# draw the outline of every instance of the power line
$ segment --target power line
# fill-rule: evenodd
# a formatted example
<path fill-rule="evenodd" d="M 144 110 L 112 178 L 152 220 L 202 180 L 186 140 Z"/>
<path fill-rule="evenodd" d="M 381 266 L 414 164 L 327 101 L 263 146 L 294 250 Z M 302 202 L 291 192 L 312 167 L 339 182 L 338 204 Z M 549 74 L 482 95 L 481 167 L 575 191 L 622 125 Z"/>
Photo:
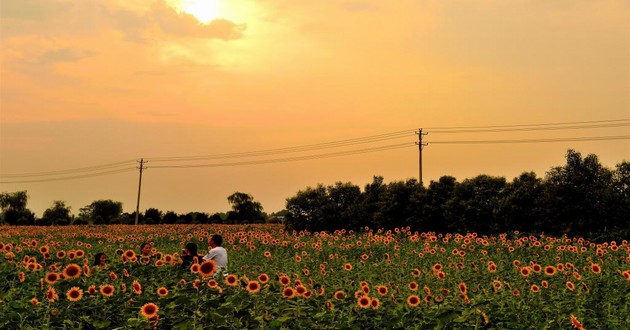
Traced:
<path fill-rule="evenodd" d="M 265 156 L 277 154 L 292 153 L 341 147 L 369 143 L 377 142 L 408 137 L 413 130 L 402 131 L 389 133 L 371 136 L 314 144 L 300 146 L 280 148 L 263 150 L 246 152 L 193 156 L 169 157 L 164 157 L 148 158 L 153 162 L 182 161 L 186 161 L 212 159 L 239 158 Z"/>
<path fill-rule="evenodd" d="M 502 128 L 470 129 L 463 129 L 441 130 L 432 130 L 431 133 L 473 133 L 496 132 L 505 132 L 528 131 L 533 131 L 556 130 L 576 129 L 597 128 L 624 127 L 630 126 L 630 122 L 628 123 L 599 124 L 598 125 L 564 126 L 540 127 L 513 128 Z"/>
<path fill-rule="evenodd" d="M 159 157 L 147 159 L 153 162 L 188 162 L 204 160 L 257 157 L 337 148 L 384 141 L 409 137 L 415 130 L 410 129 L 387 133 L 348 139 L 290 147 L 244 152 L 230 153 L 196 156 L 166 157 Z M 497 132 L 512 132 L 534 130 L 558 130 L 619 127 L 624 126 L 630 126 L 630 119 L 615 119 L 609 120 L 513 125 L 450 127 L 433 128 L 431 133 L 474 133 Z M 47 178 L 19 181 L 0 181 L 0 183 L 19 183 L 57 181 L 113 174 L 133 169 L 128 167 L 118 169 L 114 168 L 131 165 L 136 160 L 127 160 L 119 162 L 93 166 L 56 171 L 9 174 L 0 174 L 0 179 L 22 178 L 70 175 L 57 178 Z M 550 139 L 500 140 L 470 140 L 448 141 L 428 141 L 433 144 L 470 144 L 513 143 L 533 143 L 583 141 L 595 141 L 627 139 L 627 136 L 597 136 L 595 137 L 579 137 Z M 325 158 L 357 154 L 361 153 L 387 150 L 393 146 L 407 145 L 403 144 L 384 146 L 372 148 L 337 152 L 324 154 L 266 160 L 212 164 L 209 166 L 224 166 L 258 164 Z M 172 168 L 194 167 L 196 164 L 170 166 Z M 151 166 L 155 168 L 168 168 L 169 166 Z M 88 173 L 107 169 L 112 169 L 107 171 Z"/>
<path fill-rule="evenodd" d="M 536 139 L 522 139 L 516 140 L 512 139 L 508 140 L 482 140 L 440 141 L 430 141 L 429 144 L 494 144 L 517 143 L 535 143 L 558 142 L 587 141 L 595 141 L 618 140 L 626 140 L 630 139 L 630 135 L 622 135 L 620 136 L 611 136 L 589 137 L 565 138 Z"/>
<path fill-rule="evenodd" d="M 533 127 L 548 126 L 565 125 L 586 124 L 605 123 L 622 122 L 626 122 L 630 121 L 630 118 L 623 119 L 600 120 L 594 121 L 586 121 L 564 122 L 545 123 L 527 124 L 505 125 L 478 126 L 460 126 L 442 127 L 424 128 L 430 130 L 444 130 L 467 129 L 480 129 L 497 128 L 520 127 Z"/>
<path fill-rule="evenodd" d="M 89 172 L 111 168 L 119 167 L 127 165 L 127 166 L 136 161 L 134 160 L 127 160 L 108 164 L 91 166 L 87 167 L 78 168 L 62 170 L 45 172 L 20 173 L 18 174 L 4 174 L 0 177 L 7 178 L 32 177 L 45 176 L 49 176 L 71 174 L 85 172 Z"/>
<path fill-rule="evenodd" d="M 409 142 L 405 143 L 355 150 L 322 154 L 306 156 L 282 158 L 262 160 L 237 162 L 225 163 L 196 164 L 178 165 L 163 165 L 151 166 L 152 169 L 159 168 L 189 168 L 212 167 L 238 166 L 243 165 L 254 165 L 276 163 L 296 161 L 318 159 L 335 157 L 352 155 L 366 153 L 397 149 L 405 147 L 413 146 L 416 144 Z"/>
<path fill-rule="evenodd" d="M 135 170 L 135 168 L 126 168 L 108 171 L 94 173 L 81 175 L 69 176 L 55 178 L 41 179 L 30 180 L 16 181 L 0 181 L 0 183 L 4 184 L 25 183 L 47 182 L 54 181 L 63 181 L 65 180 L 80 179 L 108 175 L 125 172 Z"/>
<path fill-rule="evenodd" d="M 168 157 L 164 157 L 148 158 L 154 162 L 190 161 L 218 159 L 257 157 L 262 156 L 318 150 L 342 147 L 402 138 L 407 138 L 410 133 L 416 130 L 405 130 L 396 132 L 350 139 L 299 146 L 255 151 L 194 156 Z M 466 127 L 438 128 L 430 133 L 473 133 L 496 132 L 524 131 L 547 130 L 583 129 L 590 128 L 606 128 L 613 127 L 630 126 L 630 119 L 620 119 L 618 120 L 575 122 L 559 123 L 530 124 L 526 125 L 515 125 Z M 604 123 L 606 122 L 617 122 L 615 123 L 594 125 L 594 123 Z M 629 121 L 626 123 L 617 123 L 622 121 Z M 559 125 L 573 125 L 571 126 L 557 126 Z M 524 126 L 530 126 L 525 129 Z M 552 127 L 544 127 L 553 125 Z"/>

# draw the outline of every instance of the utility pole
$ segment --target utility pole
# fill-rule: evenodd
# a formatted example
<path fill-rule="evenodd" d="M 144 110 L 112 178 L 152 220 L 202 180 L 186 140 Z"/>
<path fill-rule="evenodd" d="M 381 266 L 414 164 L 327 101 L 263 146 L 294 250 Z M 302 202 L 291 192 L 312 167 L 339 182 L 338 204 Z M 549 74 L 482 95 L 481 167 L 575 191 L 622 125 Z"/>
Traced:
<path fill-rule="evenodd" d="M 139 180 L 138 193 L 136 210 L 135 219 L 135 225 L 138 225 L 139 213 L 139 208 L 141 192 L 141 187 L 142 175 L 144 168 L 145 170 L 144 164 L 147 163 L 143 161 L 143 157 L 139 162 L 140 166 L 138 167 L 139 171 Z"/>
<path fill-rule="evenodd" d="M 422 138 L 424 135 L 428 135 L 428 133 L 423 133 L 422 128 L 421 128 L 416 132 L 414 133 L 418 135 L 418 142 L 416 142 L 416 146 L 417 144 L 419 148 L 419 182 L 421 186 L 423 186 L 422 165 L 422 151 L 423 147 L 428 145 L 428 143 L 424 143 L 422 142 Z"/>

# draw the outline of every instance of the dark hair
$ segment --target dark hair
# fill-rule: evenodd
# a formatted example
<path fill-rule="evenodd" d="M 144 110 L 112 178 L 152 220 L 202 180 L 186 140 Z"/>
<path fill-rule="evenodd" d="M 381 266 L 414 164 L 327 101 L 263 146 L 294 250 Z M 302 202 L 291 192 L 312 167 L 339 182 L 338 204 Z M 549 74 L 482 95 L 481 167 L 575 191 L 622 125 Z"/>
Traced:
<path fill-rule="evenodd" d="M 148 242 L 143 242 L 140 246 L 140 251 L 142 251 L 142 250 L 146 245 L 150 245 L 152 243 Z"/>
<path fill-rule="evenodd" d="M 197 256 L 198 249 L 197 244 L 190 242 L 191 243 L 187 243 L 185 247 L 190 253 L 191 256 Z"/>
<path fill-rule="evenodd" d="M 217 246 L 221 246 L 223 241 L 223 239 L 221 235 L 216 234 L 212 236 L 211 239 Z"/>
<path fill-rule="evenodd" d="M 96 254 L 94 258 L 95 258 L 94 260 L 94 264 L 92 265 L 97 266 L 101 264 L 100 261 L 101 256 L 105 255 L 106 254 L 102 252 L 100 252 Z"/>

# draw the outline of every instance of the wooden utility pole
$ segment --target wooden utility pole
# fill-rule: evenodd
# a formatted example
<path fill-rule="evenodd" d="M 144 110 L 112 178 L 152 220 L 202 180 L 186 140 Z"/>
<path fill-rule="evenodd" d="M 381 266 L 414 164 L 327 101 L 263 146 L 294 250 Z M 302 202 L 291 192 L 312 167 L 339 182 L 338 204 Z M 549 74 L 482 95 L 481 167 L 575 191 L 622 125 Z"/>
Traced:
<path fill-rule="evenodd" d="M 142 173 L 145 168 L 144 166 L 145 162 L 144 163 L 143 158 L 140 159 L 138 170 L 139 168 L 139 180 L 138 193 L 136 210 L 135 219 L 135 225 L 138 225 L 139 213 L 139 208 L 141 192 Z"/>
<path fill-rule="evenodd" d="M 428 143 L 424 143 L 422 142 L 422 138 L 424 135 L 428 135 L 428 133 L 423 133 L 422 129 L 420 128 L 416 133 L 418 136 L 418 142 L 416 142 L 416 146 L 417 144 L 419 148 L 419 182 L 422 187 L 423 185 L 422 164 L 422 151 L 423 147 L 428 145 Z"/>

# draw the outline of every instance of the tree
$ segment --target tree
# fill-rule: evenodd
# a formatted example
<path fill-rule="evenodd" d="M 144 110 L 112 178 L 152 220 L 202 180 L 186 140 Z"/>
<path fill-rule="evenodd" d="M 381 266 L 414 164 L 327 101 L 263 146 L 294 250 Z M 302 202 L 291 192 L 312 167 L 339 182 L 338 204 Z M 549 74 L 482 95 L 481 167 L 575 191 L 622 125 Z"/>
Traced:
<path fill-rule="evenodd" d="M 315 231 L 320 230 L 321 224 L 324 220 L 324 215 L 321 208 L 326 204 L 328 199 L 326 189 L 323 185 L 319 184 L 316 188 L 308 187 L 304 191 L 300 191 L 293 197 L 287 199 L 286 207 L 287 213 L 285 220 L 285 226 L 291 230 L 306 230 Z"/>
<path fill-rule="evenodd" d="M 147 224 L 160 224 L 162 221 L 162 213 L 163 212 L 158 209 L 154 208 L 150 208 L 145 211 L 144 218 L 144 223 Z"/>
<path fill-rule="evenodd" d="M 494 233 L 498 233 L 498 225 L 494 213 L 498 200 L 506 186 L 506 180 L 502 177 L 494 177 L 486 175 L 480 175 L 474 178 L 465 180 L 456 186 L 453 195 L 452 199 L 447 202 L 446 214 L 450 227 L 450 231 L 465 231 L 478 232 L 483 234 Z"/>
<path fill-rule="evenodd" d="M 531 232 L 536 228 L 540 228 L 540 221 L 542 213 L 542 203 L 541 198 L 543 191 L 543 186 L 542 179 L 537 177 L 534 172 L 527 172 L 522 174 L 507 185 L 504 192 L 498 202 L 496 213 L 500 226 L 499 231 L 501 232 L 517 230 L 525 232 Z"/>
<path fill-rule="evenodd" d="M 89 205 L 81 209 L 80 210 L 80 216 L 85 217 L 90 220 L 91 220 L 93 224 L 109 224 L 114 219 L 118 218 L 122 213 L 122 203 L 120 202 L 109 200 L 98 200 L 93 202 Z"/>
<path fill-rule="evenodd" d="M 236 192 L 226 198 L 232 206 L 232 211 L 228 213 L 228 221 L 236 223 L 251 222 L 249 223 L 263 222 L 265 218 L 262 205 L 254 200 L 252 195 L 246 193 Z"/>
<path fill-rule="evenodd" d="M 66 202 L 59 200 L 54 200 L 52 206 L 45 210 L 42 217 L 38 222 L 43 225 L 69 225 L 72 220 L 71 212 L 71 208 L 64 203 Z"/>
<path fill-rule="evenodd" d="M 414 214 L 414 210 L 411 204 L 411 198 L 415 191 L 419 186 L 417 179 L 410 179 L 406 181 L 399 181 L 390 183 L 380 197 L 378 204 L 379 208 L 375 216 L 375 220 L 374 227 L 390 229 L 405 227 L 410 221 Z"/>
<path fill-rule="evenodd" d="M 322 205 L 323 211 L 323 219 L 321 219 L 320 230 L 332 231 L 345 228 L 347 229 L 356 230 L 361 226 L 361 219 L 358 213 L 358 208 L 361 197 L 360 187 L 352 184 L 350 182 L 346 183 L 337 182 L 335 185 L 326 187 L 327 203 Z"/>
<path fill-rule="evenodd" d="M 2 210 L 1 217 L 2 222 L 12 225 L 26 225 L 33 224 L 35 219 L 35 215 L 26 208 L 28 197 L 27 191 L 18 191 L 10 193 L 6 192 L 0 193 L 0 209 Z"/>
<path fill-rule="evenodd" d="M 455 177 L 449 176 L 441 176 L 438 181 L 431 181 L 428 187 L 426 194 L 425 201 L 422 206 L 424 209 L 423 213 L 424 219 L 423 223 L 425 223 L 427 227 L 423 230 L 442 232 L 446 232 L 449 227 L 445 217 L 445 207 L 448 201 L 452 198 L 455 188 L 458 184 Z"/>
<path fill-rule="evenodd" d="M 607 194 L 607 190 L 612 186 L 612 172 L 601 165 L 596 155 L 591 154 L 583 159 L 580 153 L 570 149 L 566 155 L 567 165 L 552 168 L 547 174 L 545 180 L 545 207 L 546 211 L 545 220 L 545 227 L 549 228 L 554 235 L 565 234 L 573 236 L 586 235 L 590 237 L 596 236 L 596 232 L 605 230 L 606 222 L 610 217 L 610 213 L 603 197 Z"/>

